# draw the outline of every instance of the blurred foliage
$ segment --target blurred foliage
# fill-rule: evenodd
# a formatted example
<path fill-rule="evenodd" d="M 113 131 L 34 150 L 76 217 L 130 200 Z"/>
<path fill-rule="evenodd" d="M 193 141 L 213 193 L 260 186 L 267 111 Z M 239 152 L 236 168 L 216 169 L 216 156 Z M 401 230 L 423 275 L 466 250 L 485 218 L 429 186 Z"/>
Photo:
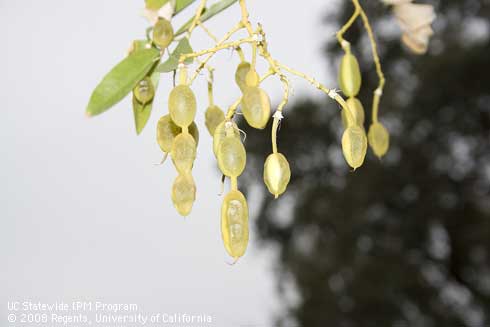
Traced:
<path fill-rule="evenodd" d="M 275 201 L 263 185 L 248 184 L 249 193 L 257 189 L 267 195 L 256 212 L 256 226 L 263 242 L 273 245 L 280 250 L 277 265 L 278 285 L 286 310 L 278 319 L 278 326 L 490 326 L 490 24 L 490 1 L 446 0 L 433 3 L 438 14 L 429 52 L 426 56 L 413 56 L 401 47 L 398 27 L 392 18 L 390 10 L 378 1 L 363 1 L 379 41 L 383 66 L 388 79 L 380 110 L 380 118 L 390 131 L 392 138 L 388 155 L 381 162 L 370 152 L 364 166 L 352 173 L 341 155 L 340 141 L 341 131 L 340 109 L 327 97 L 322 101 L 305 100 L 287 106 L 279 135 L 279 148 L 290 161 L 293 176 L 287 193 Z M 369 118 L 372 94 L 377 82 L 367 38 L 359 23 L 346 36 L 352 43 L 363 70 L 363 87 L 360 96 Z M 242 181 L 261 179 L 262 165 L 272 146 L 265 140 L 270 130 L 258 131 L 248 128 L 246 145 L 250 155 L 246 174 L 254 178 L 241 178 Z M 345 1 L 340 10 L 327 20 L 337 29 L 352 13 L 351 2 Z M 333 37 L 325 52 L 333 68 L 337 66 L 341 52 Z"/>

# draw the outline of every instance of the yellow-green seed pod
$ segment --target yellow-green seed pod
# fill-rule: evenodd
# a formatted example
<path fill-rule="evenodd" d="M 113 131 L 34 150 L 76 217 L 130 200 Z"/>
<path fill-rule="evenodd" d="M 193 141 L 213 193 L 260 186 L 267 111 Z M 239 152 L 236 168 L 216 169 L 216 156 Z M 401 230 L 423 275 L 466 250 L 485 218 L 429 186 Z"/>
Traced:
<path fill-rule="evenodd" d="M 195 199 L 196 191 L 196 187 L 193 179 L 191 174 L 187 173 L 178 175 L 173 184 L 172 189 L 171 195 L 172 201 L 179 214 L 185 217 L 189 215 L 192 209 Z"/>
<path fill-rule="evenodd" d="M 341 61 L 339 72 L 339 85 L 344 94 L 348 97 L 353 97 L 357 95 L 360 89 L 361 83 L 361 74 L 358 62 L 355 56 L 349 53 L 344 55 Z"/>
<path fill-rule="evenodd" d="M 349 165 L 354 169 L 356 169 L 362 165 L 366 154 L 367 148 L 367 139 L 365 131 L 361 126 L 354 125 L 347 128 L 344 132 L 342 138 L 342 148 L 345 159 Z"/>
<path fill-rule="evenodd" d="M 165 115 L 160 118 L 157 125 L 157 141 L 162 151 L 168 154 L 171 150 L 174 139 L 177 135 L 181 133 L 181 128 L 176 125 L 171 119 L 170 115 Z"/>
<path fill-rule="evenodd" d="M 248 207 L 247 202 L 243 194 L 237 190 L 232 190 L 224 198 L 221 210 L 221 232 L 225 248 L 228 254 L 235 259 L 242 257 L 245 253 L 248 243 L 249 237 L 248 214 Z"/>
<path fill-rule="evenodd" d="M 258 129 L 262 129 L 266 126 L 270 116 L 271 111 L 270 106 L 270 101 L 269 97 L 266 92 L 258 87 L 247 87 L 243 95 L 241 103 L 241 109 L 246 121 L 250 126 Z"/>
<path fill-rule="evenodd" d="M 247 74 L 250 70 L 251 66 L 251 64 L 247 62 L 241 62 L 238 66 L 235 73 L 235 80 L 237 84 L 242 92 L 244 91 L 247 85 L 246 82 L 246 78 Z"/>
<path fill-rule="evenodd" d="M 144 105 L 148 103 L 154 98 L 155 90 L 152 82 L 150 77 L 145 77 L 144 79 L 139 82 L 133 90 L 133 93 L 135 97 L 138 102 Z"/>
<path fill-rule="evenodd" d="M 284 155 L 280 153 L 273 153 L 268 156 L 265 162 L 264 167 L 264 173 L 263 178 L 266 185 L 270 193 L 274 195 L 276 198 L 283 193 L 284 193 L 290 180 L 291 174 L 290 167 L 288 162 Z"/>
<path fill-rule="evenodd" d="M 163 152 L 168 153 L 171 151 L 172 145 L 175 138 L 178 135 L 182 132 L 182 129 L 174 123 L 171 118 L 168 114 L 161 117 L 158 122 L 157 127 L 157 141 L 160 147 Z M 199 134 L 197 126 L 194 121 L 189 127 L 189 132 L 192 136 L 198 146 L 199 140 Z"/>
<path fill-rule="evenodd" d="M 207 108 L 207 109 L 205 113 L 205 124 L 211 136 L 213 136 L 217 126 L 226 119 L 223 111 L 217 106 L 216 105 L 212 105 Z"/>
<path fill-rule="evenodd" d="M 173 40 L 174 34 L 173 28 L 171 24 L 167 19 L 163 18 L 159 18 L 153 29 L 153 42 L 161 48 L 164 49 L 168 47 L 168 46 L 172 41 Z"/>
<path fill-rule="evenodd" d="M 190 134 L 186 133 L 180 133 L 174 140 L 171 151 L 171 157 L 175 167 L 180 173 L 184 173 L 188 172 L 192 169 L 194 161 L 196 157 L 196 143 L 194 139 Z"/>
<path fill-rule="evenodd" d="M 221 171 L 225 176 L 232 177 L 238 177 L 243 171 L 245 167 L 246 163 L 246 152 L 244 147 L 240 139 L 233 136 L 233 134 L 228 134 L 222 141 L 218 149 L 217 160 L 218 158 L 218 165 Z M 228 133 L 234 133 L 232 131 Z"/>
<path fill-rule="evenodd" d="M 369 145 L 375 154 L 377 156 L 380 158 L 385 155 L 388 150 L 389 146 L 389 134 L 386 128 L 380 123 L 376 122 L 371 125 L 369 129 L 368 136 Z"/>
<path fill-rule="evenodd" d="M 353 97 L 346 100 L 347 106 L 350 108 L 354 115 L 355 123 L 359 126 L 364 127 L 365 115 L 364 109 L 362 104 L 359 99 Z M 348 128 L 347 112 L 346 114 L 345 110 L 341 110 L 342 123 L 343 123 L 344 128 Z"/>
<path fill-rule="evenodd" d="M 219 147 L 221 143 L 224 139 L 226 136 L 226 121 L 223 121 L 217 126 L 213 135 L 213 151 L 215 156 L 217 156 Z M 235 122 L 229 122 L 232 124 L 233 132 L 233 136 L 240 140 L 240 133 L 238 127 Z"/>
<path fill-rule="evenodd" d="M 170 114 L 172 119 L 175 124 L 181 127 L 188 127 L 193 121 L 195 117 L 196 111 L 196 99 L 194 94 L 190 87 L 186 85 L 177 85 L 171 92 L 169 96 L 169 101 L 168 105 Z"/>
<path fill-rule="evenodd" d="M 247 86 L 251 87 L 255 87 L 259 85 L 259 82 L 260 78 L 258 74 L 255 69 L 250 69 L 246 75 L 245 81 Z"/>

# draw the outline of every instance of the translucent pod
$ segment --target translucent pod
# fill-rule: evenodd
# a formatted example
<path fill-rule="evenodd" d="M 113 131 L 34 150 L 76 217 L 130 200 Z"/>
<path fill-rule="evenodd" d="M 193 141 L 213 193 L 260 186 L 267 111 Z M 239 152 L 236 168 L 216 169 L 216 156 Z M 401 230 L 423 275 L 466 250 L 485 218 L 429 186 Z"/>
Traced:
<path fill-rule="evenodd" d="M 173 122 L 169 114 L 168 114 L 161 117 L 158 122 L 157 127 L 157 141 L 160 147 L 163 152 L 167 153 L 171 152 L 173 142 L 176 136 L 182 132 L 182 129 Z M 193 137 L 197 145 L 199 141 L 199 133 L 196 125 L 193 121 L 189 128 L 189 132 Z"/>
<path fill-rule="evenodd" d="M 226 119 L 223 111 L 217 106 L 216 105 L 212 105 L 207 108 L 207 109 L 205 113 L 205 124 L 211 136 L 213 136 L 217 126 Z"/>
<path fill-rule="evenodd" d="M 247 87 L 243 95 L 241 103 L 241 109 L 246 121 L 250 126 L 258 129 L 262 129 L 266 126 L 270 116 L 271 111 L 270 106 L 270 101 L 269 97 L 266 92 L 258 87 Z"/>
<path fill-rule="evenodd" d="M 188 133 L 180 133 L 174 140 L 171 151 L 171 157 L 174 164 L 178 172 L 183 173 L 190 172 L 193 166 L 194 161 L 196 157 L 196 143 L 193 137 Z"/>
<path fill-rule="evenodd" d="M 346 53 L 341 60 L 339 72 L 339 83 L 340 87 L 344 94 L 348 97 L 353 97 L 357 95 L 360 89 L 361 83 L 361 74 L 358 62 L 355 56 L 350 53 Z"/>
<path fill-rule="evenodd" d="M 215 155 L 216 156 L 217 156 L 219 147 L 221 143 L 224 139 L 226 136 L 226 121 L 223 121 L 217 126 L 213 135 L 213 151 Z M 240 140 L 240 132 L 236 123 L 232 122 L 230 122 L 233 129 L 233 136 Z"/>
<path fill-rule="evenodd" d="M 144 105 L 148 103 L 154 98 L 155 92 L 154 86 L 152 82 L 150 77 L 145 77 L 144 79 L 139 82 L 133 90 L 133 93 L 135 97 L 138 102 Z"/>
<path fill-rule="evenodd" d="M 166 19 L 160 17 L 156 24 L 154 25 L 153 32 L 153 42 L 161 48 L 163 49 L 167 48 L 172 41 L 174 36 L 174 31 L 172 26 L 170 22 Z"/>
<path fill-rule="evenodd" d="M 194 93 L 188 85 L 178 85 L 170 92 L 168 105 L 170 114 L 172 119 L 175 124 L 181 127 L 186 127 L 190 125 L 193 121 L 195 117 L 196 113 L 196 99 Z"/>
<path fill-rule="evenodd" d="M 221 232 L 225 248 L 228 254 L 235 259 L 237 259 L 243 256 L 247 247 L 249 238 L 248 217 L 248 207 L 247 202 L 243 194 L 237 190 L 232 190 L 224 198 L 221 210 Z"/>
<path fill-rule="evenodd" d="M 268 156 L 265 162 L 264 167 L 264 181 L 270 193 L 272 193 L 276 198 L 283 193 L 284 193 L 290 180 L 291 174 L 290 167 L 288 162 L 284 155 L 280 153 L 273 153 Z"/>
<path fill-rule="evenodd" d="M 179 174 L 175 180 L 172 189 L 171 195 L 172 201 L 179 214 L 185 217 L 189 215 L 192 209 L 195 199 L 196 191 L 196 187 L 193 179 L 191 173 L 185 173 L 183 174 Z"/>
<path fill-rule="evenodd" d="M 385 155 L 388 150 L 389 146 L 389 134 L 386 128 L 380 123 L 376 122 L 371 125 L 369 129 L 368 136 L 369 145 L 375 154 L 377 156 L 380 158 Z"/>
<path fill-rule="evenodd" d="M 246 165 L 246 152 L 244 147 L 239 137 L 234 137 L 232 130 L 231 132 L 227 132 L 227 136 L 223 139 L 219 146 L 218 151 L 217 157 L 218 161 L 218 165 L 220 169 L 223 174 L 229 177 L 236 177 L 240 175 L 243 171 Z M 234 129 L 231 126 L 230 129 Z"/>
<path fill-rule="evenodd" d="M 353 97 L 348 99 L 347 99 L 346 103 L 349 108 L 350 108 L 352 113 L 354 114 L 354 118 L 356 125 L 363 127 L 364 127 L 365 115 L 364 109 L 362 104 L 359 99 Z M 347 128 L 348 126 L 347 114 L 345 110 L 341 110 L 342 123 L 343 123 L 344 128 Z"/>
<path fill-rule="evenodd" d="M 255 87 L 259 85 L 259 82 L 260 78 L 258 74 L 255 69 L 250 69 L 246 75 L 245 81 L 247 86 L 251 87 Z"/>
<path fill-rule="evenodd" d="M 361 126 L 354 125 L 347 128 L 344 132 L 342 138 L 342 146 L 343 154 L 348 164 L 354 169 L 356 169 L 362 165 L 366 154 L 367 148 L 367 139 L 365 131 Z"/>
<path fill-rule="evenodd" d="M 246 78 L 247 74 L 250 70 L 251 66 L 251 64 L 247 62 L 241 62 L 238 66 L 235 73 L 235 80 L 241 91 L 244 92 L 245 89 L 247 85 L 246 82 Z"/>

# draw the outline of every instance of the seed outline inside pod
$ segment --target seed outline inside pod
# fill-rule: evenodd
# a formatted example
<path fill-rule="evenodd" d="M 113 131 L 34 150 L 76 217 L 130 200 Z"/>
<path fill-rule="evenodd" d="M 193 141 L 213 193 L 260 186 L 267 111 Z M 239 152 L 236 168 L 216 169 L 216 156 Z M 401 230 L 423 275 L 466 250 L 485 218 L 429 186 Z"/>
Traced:
<path fill-rule="evenodd" d="M 385 127 L 380 122 L 375 122 L 370 126 L 368 134 L 368 141 L 371 148 L 377 157 L 380 158 L 384 156 L 387 152 L 389 148 L 389 133 Z"/>
<path fill-rule="evenodd" d="M 186 217 L 191 213 L 194 201 L 195 201 L 196 189 L 195 183 L 191 174 L 189 173 L 184 173 L 178 175 L 174 182 L 172 186 L 171 198 L 174 206 L 180 215 Z"/>
<path fill-rule="evenodd" d="M 196 143 L 193 137 L 188 133 L 180 133 L 174 140 L 172 146 L 171 155 L 172 161 L 174 165 L 178 172 L 183 173 L 188 172 L 192 169 L 194 161 L 196 157 Z"/>
<path fill-rule="evenodd" d="M 197 104 L 196 99 L 194 93 L 188 85 L 181 84 L 172 89 L 170 93 L 168 102 L 169 110 L 172 120 L 175 124 L 183 128 L 188 126 L 194 121 L 196 113 Z"/>
<path fill-rule="evenodd" d="M 354 55 L 350 53 L 346 53 L 341 60 L 339 71 L 339 85 L 343 93 L 348 97 L 352 97 L 356 96 L 359 92 L 361 85 L 362 79 L 358 61 Z"/>
<path fill-rule="evenodd" d="M 366 134 L 363 128 L 356 125 L 352 125 L 344 131 L 342 138 L 342 149 L 345 159 L 350 166 L 355 170 L 363 164 L 366 155 L 367 149 L 367 139 Z"/>
<path fill-rule="evenodd" d="M 228 254 L 235 259 L 242 257 L 245 253 L 248 245 L 249 237 L 249 230 L 248 221 L 249 217 L 248 206 L 246 199 L 240 191 L 236 190 L 231 190 L 225 197 L 221 209 L 221 231 L 223 243 Z"/>
<path fill-rule="evenodd" d="M 217 157 L 218 161 L 218 165 L 223 174 L 229 177 L 238 177 L 244 171 L 246 164 L 246 152 L 243 144 L 240 139 L 232 136 L 226 136 L 222 141 L 219 146 Z"/>
<path fill-rule="evenodd" d="M 245 119 L 250 126 L 257 129 L 264 129 L 270 117 L 271 113 L 270 103 L 270 99 L 268 95 L 265 91 L 260 88 L 256 86 L 251 86 L 246 88 L 241 103 L 241 110 L 243 114 Z"/>
<path fill-rule="evenodd" d="M 291 172 L 289 164 L 286 158 L 283 154 L 279 153 L 271 153 L 267 158 L 264 164 L 264 173 L 263 178 L 266 185 L 270 193 L 274 195 L 276 199 L 280 195 L 285 192 L 289 183 L 291 175 Z"/>

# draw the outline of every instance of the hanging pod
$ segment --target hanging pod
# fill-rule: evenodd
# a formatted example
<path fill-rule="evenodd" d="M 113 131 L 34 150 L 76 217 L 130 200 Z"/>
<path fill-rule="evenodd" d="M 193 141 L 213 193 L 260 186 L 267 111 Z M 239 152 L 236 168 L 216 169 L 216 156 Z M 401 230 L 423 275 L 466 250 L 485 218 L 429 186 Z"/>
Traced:
<path fill-rule="evenodd" d="M 145 77 L 144 79 L 139 82 L 138 83 L 133 90 L 134 97 L 135 97 L 137 101 L 143 105 L 147 104 L 148 103 L 152 100 L 153 100 L 155 93 L 155 89 L 150 77 Z"/>
<path fill-rule="evenodd" d="M 160 17 L 157 22 L 154 26 L 153 31 L 153 42 L 161 48 L 163 49 L 167 48 L 172 41 L 174 36 L 173 28 L 171 24 L 167 19 Z"/>
<path fill-rule="evenodd" d="M 223 174 L 229 177 L 237 177 L 241 175 L 246 165 L 246 152 L 240 138 L 234 137 L 232 132 L 233 127 L 229 127 L 230 131 L 227 131 L 227 134 L 220 144 L 218 150 L 217 158 L 218 160 L 218 165 L 220 169 Z"/>
<path fill-rule="evenodd" d="M 375 155 L 380 158 L 385 155 L 388 150 L 389 146 L 389 134 L 386 128 L 379 122 L 375 122 L 370 126 L 368 134 L 368 138 L 369 144 Z"/>
<path fill-rule="evenodd" d="M 223 121 L 217 126 L 213 135 L 213 151 L 215 156 L 217 156 L 219 147 L 221 143 L 224 139 L 226 136 L 226 125 L 227 121 Z M 232 122 L 229 122 L 233 125 L 231 125 L 232 131 L 233 131 L 232 136 L 240 140 L 240 132 L 236 123 Z"/>
<path fill-rule="evenodd" d="M 161 149 L 165 153 L 170 153 L 171 151 L 173 142 L 176 136 L 182 132 L 182 129 L 173 122 L 169 114 L 168 114 L 161 117 L 158 122 L 157 127 L 157 141 Z M 196 124 L 193 121 L 189 128 L 189 132 L 194 139 L 197 146 L 199 142 L 199 132 Z"/>
<path fill-rule="evenodd" d="M 174 140 L 171 151 L 171 157 L 174 164 L 178 172 L 183 173 L 188 172 L 192 169 L 194 161 L 196 157 L 196 143 L 193 137 L 188 133 L 180 133 Z"/>
<path fill-rule="evenodd" d="M 212 105 L 207 108 L 207 109 L 205 113 L 205 124 L 211 136 L 213 136 L 217 126 L 226 119 L 223 111 L 217 106 L 216 105 Z"/>
<path fill-rule="evenodd" d="M 244 255 L 247 247 L 249 238 L 248 215 L 248 207 L 247 202 L 243 194 L 237 190 L 231 190 L 225 197 L 221 209 L 221 232 L 225 248 L 228 254 L 235 259 L 237 259 Z"/>
<path fill-rule="evenodd" d="M 173 184 L 172 189 L 171 195 L 172 201 L 175 207 L 179 214 L 185 217 L 189 215 L 192 209 L 195 199 L 196 191 L 196 187 L 193 179 L 191 173 L 184 173 L 178 175 Z"/>
<path fill-rule="evenodd" d="M 178 85 L 170 92 L 168 105 L 170 114 L 173 122 L 180 127 L 186 127 L 190 125 L 193 121 L 195 117 L 196 113 L 196 99 L 194 93 L 188 85 Z"/>
<path fill-rule="evenodd" d="M 284 155 L 280 153 L 271 153 L 267 158 L 264 165 L 264 173 L 263 178 L 266 185 L 270 193 L 273 194 L 276 198 L 283 193 L 284 193 L 290 180 L 291 174 L 289 163 Z"/>
<path fill-rule="evenodd" d="M 364 128 L 365 116 L 365 114 L 363 106 L 359 99 L 355 98 L 356 97 L 352 97 L 348 99 L 347 98 L 346 103 L 347 105 L 351 111 L 349 112 L 353 113 L 355 122 L 356 124 L 357 125 Z M 344 128 L 347 128 L 349 124 L 348 123 L 347 115 L 346 110 L 341 110 L 342 123 L 343 123 Z"/>
<path fill-rule="evenodd" d="M 343 93 L 348 97 L 352 97 L 356 96 L 359 92 L 361 84 L 361 74 L 358 62 L 355 56 L 350 53 L 346 53 L 341 60 L 339 72 L 339 85 Z"/>
<path fill-rule="evenodd" d="M 247 87 L 243 95 L 241 103 L 241 110 L 243 114 L 245 119 L 250 126 L 258 129 L 262 129 L 266 126 L 270 116 L 271 112 L 270 105 L 270 101 L 269 97 L 265 91 L 260 88 L 256 86 Z"/>
<path fill-rule="evenodd" d="M 241 91 L 244 92 L 245 89 L 247 85 L 246 82 L 246 77 L 248 72 L 250 71 L 251 65 L 249 62 L 241 62 L 237 67 L 235 74 L 235 80 Z"/>
<path fill-rule="evenodd" d="M 342 137 L 342 149 L 344 157 L 348 164 L 354 169 L 356 169 L 362 165 L 366 154 L 367 148 L 367 138 L 364 129 L 361 127 L 356 125 L 352 125 L 345 130 Z"/>

